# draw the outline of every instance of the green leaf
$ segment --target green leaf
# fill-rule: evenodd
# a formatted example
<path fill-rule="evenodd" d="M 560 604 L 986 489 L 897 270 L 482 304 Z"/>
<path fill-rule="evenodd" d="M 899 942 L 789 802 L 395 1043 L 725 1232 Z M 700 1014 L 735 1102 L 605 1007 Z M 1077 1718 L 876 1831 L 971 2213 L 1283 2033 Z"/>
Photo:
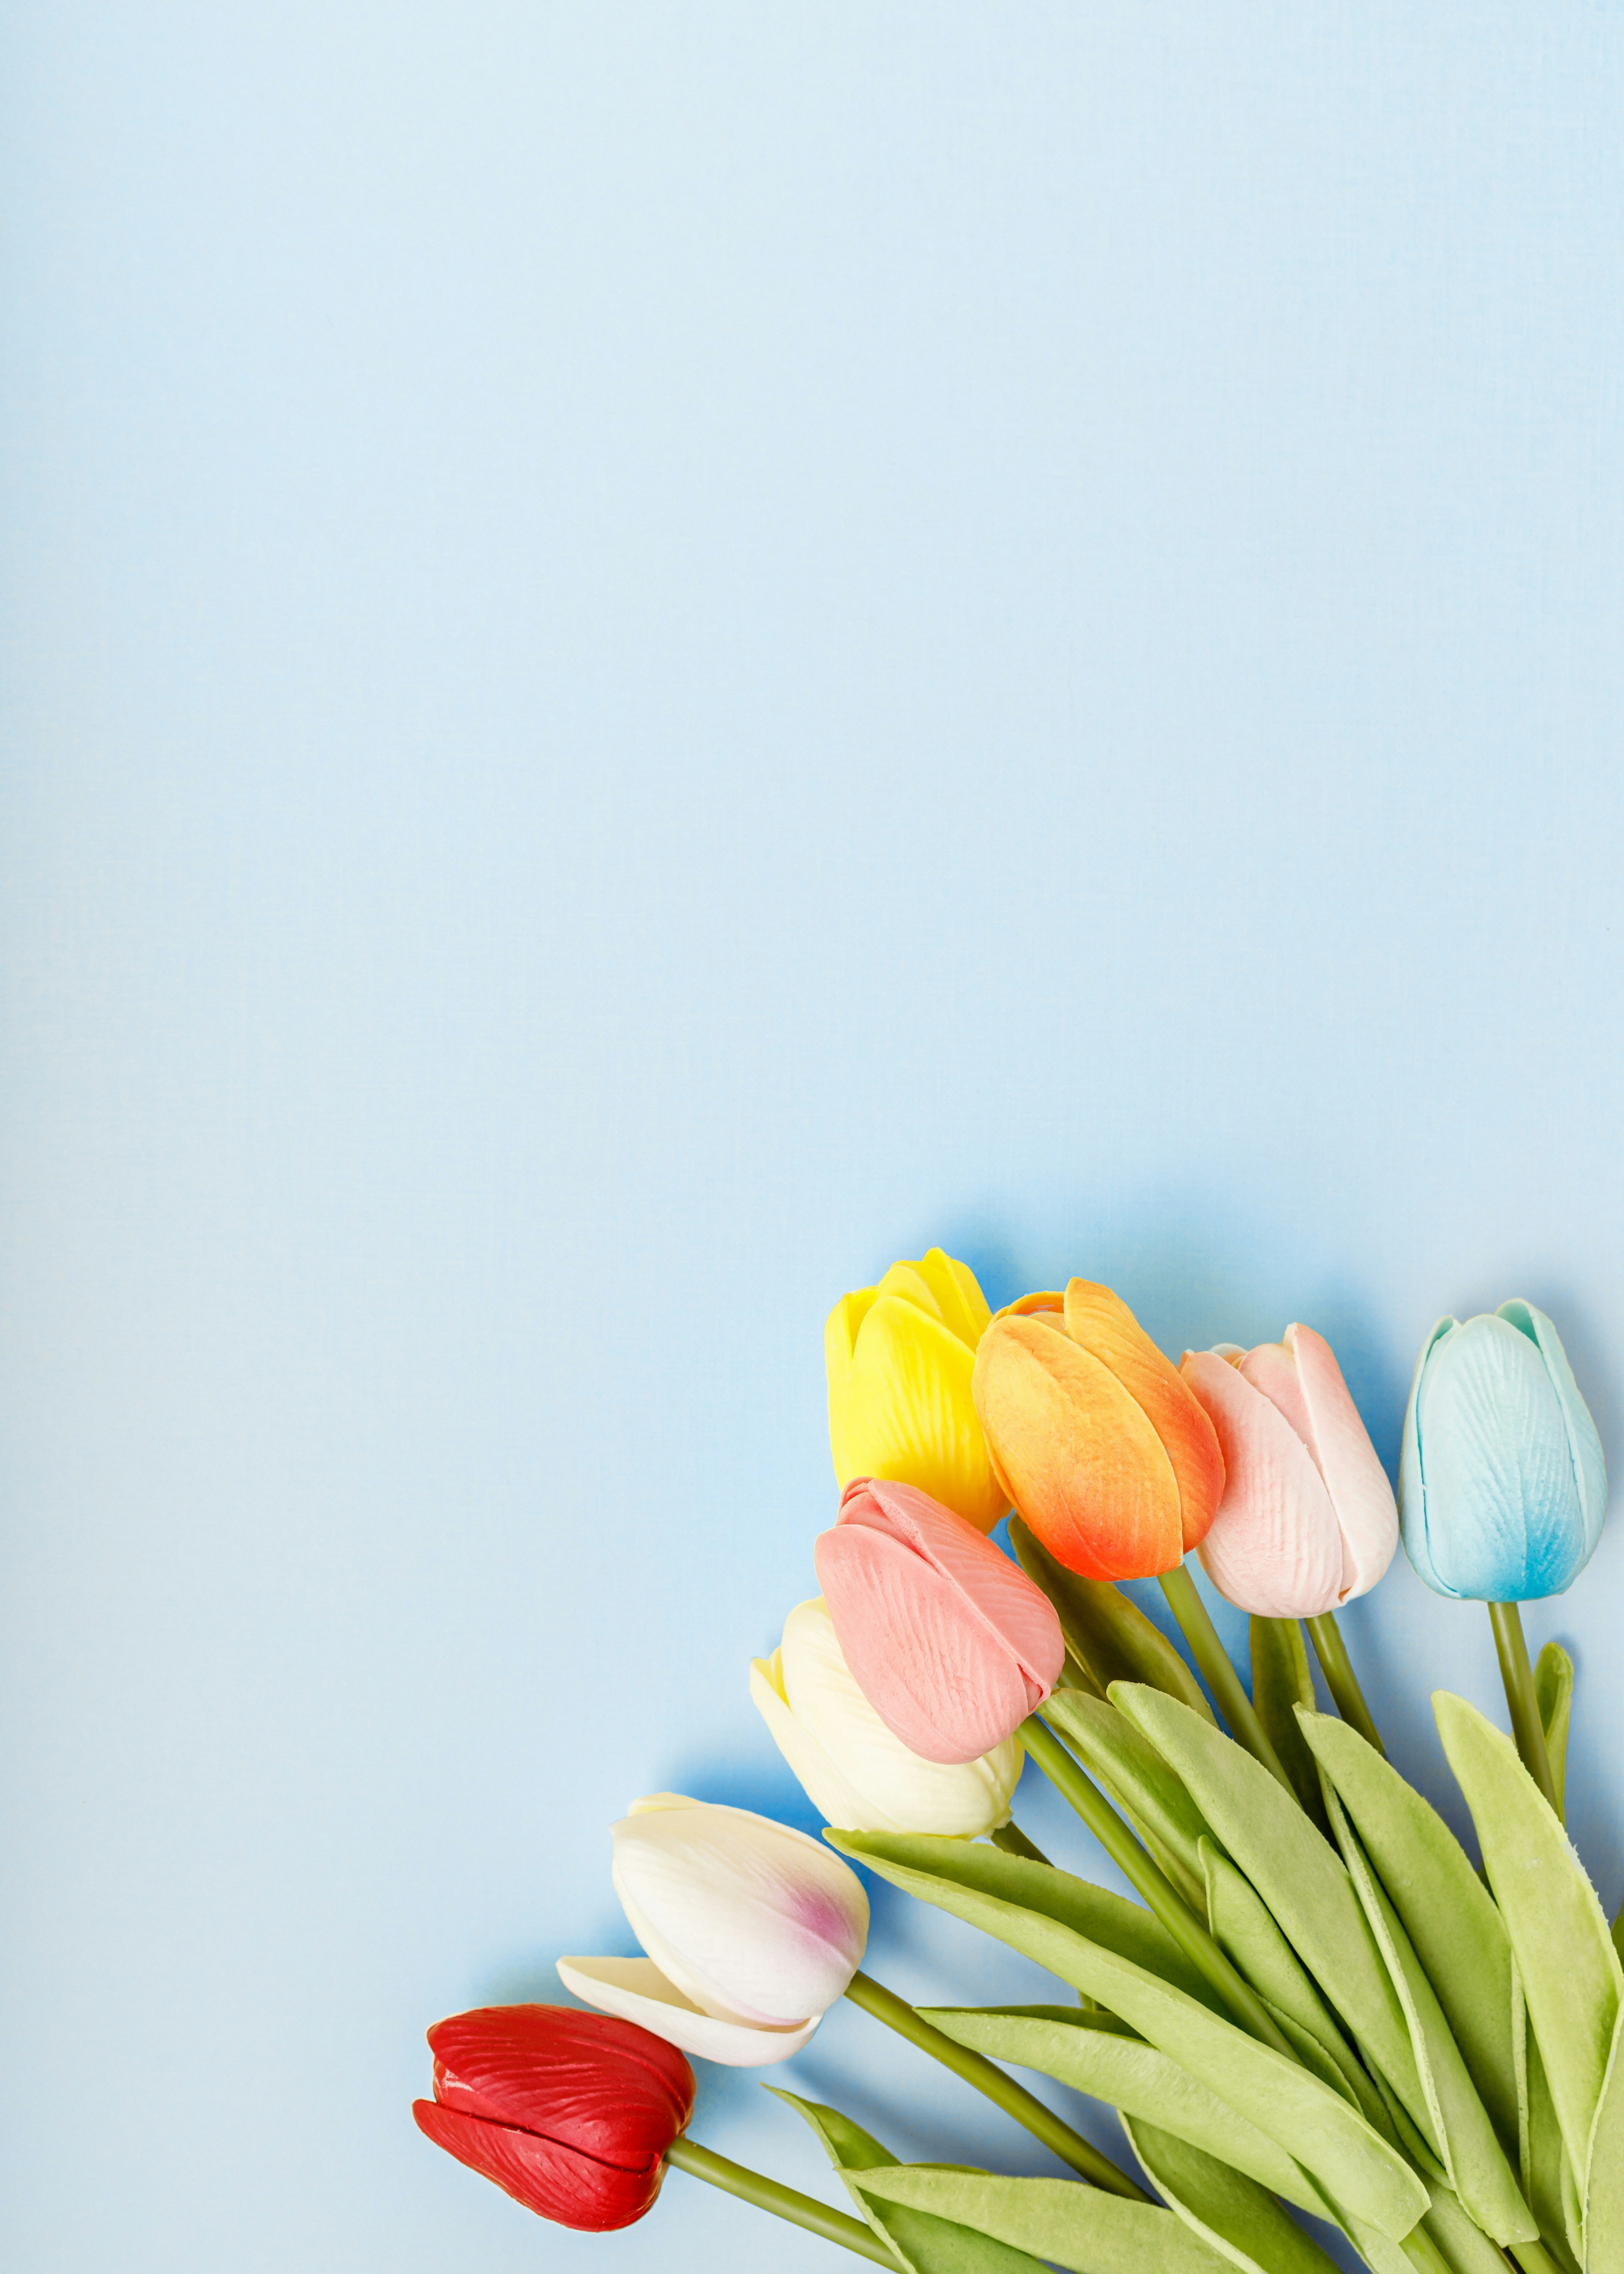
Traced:
<path fill-rule="evenodd" d="M 987 1844 L 944 1835 L 861 1834 L 828 1831 L 824 1837 L 879 1868 L 883 1861 L 928 1873 L 1055 1920 L 1184 1990 L 1216 2012 L 1226 2011 L 1217 1993 L 1184 1955 L 1165 1928 L 1139 1904 L 1054 1867 L 1009 1855 Z"/>
<path fill-rule="evenodd" d="M 1146 2121 L 1124 2121 L 1124 2128 L 1139 2162 L 1170 2207 L 1202 2239 L 1246 2274 L 1330 2274 L 1335 2263 L 1281 2208 L 1267 2189 L 1217 2158 Z"/>
<path fill-rule="evenodd" d="M 1317 1985 L 1350 2029 L 1367 2057 L 1384 2074 L 1430 2146 L 1431 2119 L 1403 2014 L 1343 1862 L 1275 1779 L 1240 1747 L 1164 1695 L 1141 1686 L 1117 1683 L 1111 1697 L 1170 1761 L 1230 1858 L 1259 1894 Z"/>
<path fill-rule="evenodd" d="M 1586 2173 L 1591 2126 L 1600 2100 L 1624 1989 L 1624 1977 L 1598 1897 L 1560 1825 L 1505 1736 L 1464 1700 L 1439 1690 L 1432 1702 L 1446 1754 L 1472 1813 L 1491 1888 L 1508 1933 L 1568 2156 L 1581 2185 Z"/>
<path fill-rule="evenodd" d="M 1440 2250 L 1453 2274 L 1507 2274 L 1507 2259 L 1466 2211 L 1458 2198 L 1447 2187 L 1433 2187 L 1432 2207 L 1422 2224 Z"/>
<path fill-rule="evenodd" d="M 1316 1709 L 1316 1699 L 1301 1621 L 1253 1615 L 1250 1618 L 1250 1648 L 1253 1703 L 1261 1723 L 1289 1778 L 1302 1806 L 1328 1838 L 1329 1832 L 1317 1766 L 1304 1742 L 1293 1709 L 1300 1705 L 1311 1712 Z"/>
<path fill-rule="evenodd" d="M 1504 2150 L 1515 2154 L 1519 2135 L 1517 2067 L 1522 2027 L 1509 1938 L 1495 1904 L 1447 1825 L 1424 1798 L 1347 1723 L 1318 1713 L 1301 1717 L 1303 1736 L 1343 1804 L 1430 1983 Z"/>
<path fill-rule="evenodd" d="M 1180 1780 L 1154 1746 L 1112 1704 L 1076 1691 L 1056 1690 L 1044 1708 L 1045 1716 L 1147 1841 L 1186 1901 L 1199 1910 L 1204 1901 L 1197 1848 L 1207 1827 Z"/>
<path fill-rule="evenodd" d="M 1206 1880 L 1210 1931 L 1237 1968 L 1268 2003 L 1277 2020 L 1319 2047 L 1323 2059 L 1307 2064 L 1355 2102 L 1373 2127 L 1386 2137 L 1387 2125 L 1382 2099 L 1260 1896 L 1210 1840 L 1202 1841 L 1200 1854 Z"/>
<path fill-rule="evenodd" d="M 964 2009 L 931 2009 L 927 2015 L 944 2034 L 993 2059 L 1040 2071 L 1217 2158 L 1319 2218 L 1335 2217 L 1325 2198 L 1289 2152 L 1185 2071 L 1175 2059 L 1137 2038 L 1113 2037 L 1021 2016 L 1000 2016 Z"/>
<path fill-rule="evenodd" d="M 1559 1812 L 1565 1807 L 1565 1768 L 1575 1673 L 1571 1659 L 1560 1645 L 1551 1640 L 1541 1651 L 1534 1670 L 1535 1696 L 1545 1733 Z"/>
<path fill-rule="evenodd" d="M 1069 1650 L 1104 1695 L 1114 1680 L 1143 1683 L 1178 1698 L 1210 1722 L 1214 1716 L 1198 1680 L 1173 1645 L 1113 1583 L 1089 1580 L 1066 1569 L 1049 1555 L 1019 1516 L 1010 1517 L 1009 1537 L 1019 1564 L 1054 1603 Z"/>
<path fill-rule="evenodd" d="M 875 2233 L 897 2254 L 909 2274 L 1042 2274 L 1042 2270 L 1029 2257 L 987 2237 L 950 2225 L 922 2212 L 888 2205 L 879 2210 L 856 2181 L 867 2172 L 898 2167 L 898 2159 L 853 2121 L 834 2108 L 808 2101 L 782 2089 L 768 2086 L 767 2090 L 801 2115 L 816 2133 L 857 2208 Z"/>
<path fill-rule="evenodd" d="M 1328 1800 L 1333 1829 L 1409 2026 L 1413 2051 L 1450 2186 L 1472 2219 L 1501 2245 L 1537 2240 L 1538 2225 L 1526 2203 L 1432 1990 L 1402 1924 L 1377 1879 L 1333 1788 Z"/>
<path fill-rule="evenodd" d="M 1342 2097 L 1301 2067 L 1251 2037 L 1172 1984 L 1055 1920 L 941 1875 L 891 1860 L 885 1851 L 898 1843 L 879 1834 L 828 1834 L 838 1849 L 868 1864 L 893 1883 L 994 1936 L 1109 2007 L 1302 2163 L 1328 2197 L 1398 2239 L 1407 2233 L 1426 2208 L 1426 2190 L 1402 2158 Z"/>
<path fill-rule="evenodd" d="M 1567 2232 L 1567 2203 L 1564 2187 L 1565 2147 L 1537 2043 L 1530 2034 L 1527 2039 L 1526 2141 L 1522 2166 L 1524 2191 L 1539 2223 L 1543 2240 L 1568 2269 L 1578 2265 Z"/>
<path fill-rule="evenodd" d="M 983 2007 L 941 2009 L 959 2016 L 984 2016 L 988 2018 L 1032 2020 L 1052 2022 L 1059 2026 L 1118 2036 L 1135 2036 L 1127 2024 L 1092 2001 L 1086 2005 L 1031 2004 L 991 2006 Z M 921 2007 L 916 2010 L 929 2019 L 934 2011 Z"/>
<path fill-rule="evenodd" d="M 1124 2200 L 1072 2181 L 952 2172 L 902 2166 L 859 2175 L 857 2184 L 881 2202 L 906 2204 L 986 2234 L 1079 2274 L 1227 2274 L 1226 2261 L 1166 2209 Z"/>
<path fill-rule="evenodd" d="M 1584 2221 L 1585 2274 L 1624 2274 L 1624 2018 L 1622 2014 L 1615 2032 L 1605 2080 L 1592 2132 Z"/>

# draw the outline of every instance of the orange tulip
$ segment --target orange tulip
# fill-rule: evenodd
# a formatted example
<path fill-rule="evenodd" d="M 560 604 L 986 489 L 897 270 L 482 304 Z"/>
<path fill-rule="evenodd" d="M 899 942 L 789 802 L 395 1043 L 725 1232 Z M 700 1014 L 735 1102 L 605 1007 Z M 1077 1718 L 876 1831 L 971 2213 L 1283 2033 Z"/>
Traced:
<path fill-rule="evenodd" d="M 1201 1540 L 1212 1522 L 1224 1485 L 1224 1465 L 1214 1424 L 1169 1360 L 1157 1349 L 1118 1297 L 1106 1286 L 1074 1278 L 1064 1291 L 1031 1294 L 995 1316 L 979 1344 L 971 1388 L 996 1476 L 1028 1526 L 1057 1562 L 1089 1578 L 1116 1580 L 1170 1571 Z"/>

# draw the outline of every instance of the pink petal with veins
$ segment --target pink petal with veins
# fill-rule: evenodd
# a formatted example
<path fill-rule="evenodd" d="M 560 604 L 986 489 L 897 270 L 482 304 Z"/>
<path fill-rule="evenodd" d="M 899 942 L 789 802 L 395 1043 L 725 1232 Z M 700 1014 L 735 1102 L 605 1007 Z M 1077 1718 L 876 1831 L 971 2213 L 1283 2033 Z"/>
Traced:
<path fill-rule="evenodd" d="M 1282 1617 L 1312 1616 L 1331 1608 L 1339 1599 L 1342 1573 L 1342 1539 L 1329 1495 L 1307 1446 L 1273 1398 L 1247 1377 L 1252 1357 L 1240 1370 L 1213 1352 L 1186 1352 L 1180 1371 L 1215 1426 L 1225 1465 L 1225 1488 L 1211 1527 L 1198 1551 L 1207 1574 L 1227 1600 L 1252 1615 Z M 1270 1379 L 1280 1379 L 1277 1369 L 1265 1368 Z"/>

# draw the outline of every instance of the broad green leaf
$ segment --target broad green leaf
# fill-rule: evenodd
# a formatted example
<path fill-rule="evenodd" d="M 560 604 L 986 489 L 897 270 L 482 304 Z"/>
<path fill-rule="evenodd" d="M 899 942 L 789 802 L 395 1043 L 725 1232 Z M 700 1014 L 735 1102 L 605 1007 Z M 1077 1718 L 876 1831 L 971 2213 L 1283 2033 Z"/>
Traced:
<path fill-rule="evenodd" d="M 1530 2034 L 1527 2040 L 1527 2140 L 1522 2166 L 1524 2191 L 1540 2225 L 1542 2238 L 1568 2270 L 1578 2264 L 1567 2233 L 1567 2207 L 1563 2180 L 1566 2150 L 1537 2044 Z"/>
<path fill-rule="evenodd" d="M 1143 1683 L 1178 1698 L 1210 1722 L 1214 1718 L 1201 1685 L 1174 1646 L 1113 1583 L 1092 1581 L 1072 1572 L 1051 1557 L 1018 1515 L 1009 1519 L 1009 1537 L 1019 1562 L 1054 1604 L 1069 1650 L 1104 1695 L 1114 1680 Z"/>
<path fill-rule="evenodd" d="M 1253 2039 L 1171 1984 L 1053 1919 L 968 1886 L 959 1880 L 891 1861 L 885 1851 L 898 1843 L 877 1834 L 829 1834 L 838 1849 L 868 1864 L 891 1882 L 996 1937 L 1109 2007 L 1304 2164 L 1327 2196 L 1397 2238 L 1406 2234 L 1426 2208 L 1426 2191 L 1410 2167 L 1344 2099 L 1300 2066 Z"/>
<path fill-rule="evenodd" d="M 1450 2186 L 1472 2219 L 1501 2245 L 1537 2240 L 1538 2225 L 1519 2192 L 1517 2182 L 1403 1926 L 1377 1879 L 1333 1787 L 1327 1797 L 1333 1830 L 1407 2020 L 1417 2067 Z"/>
<path fill-rule="evenodd" d="M 1454 2274 L 1507 2274 L 1507 2259 L 1470 2216 L 1457 2197 L 1447 2187 L 1438 2186 L 1432 2189 L 1432 2207 L 1422 2223 Z"/>
<path fill-rule="evenodd" d="M 857 2209 L 876 2233 L 894 2251 L 908 2274 L 1043 2274 L 1035 2261 L 992 2239 L 945 2223 L 925 2213 L 887 2204 L 878 2207 L 855 2182 L 865 2172 L 898 2167 L 898 2159 L 843 2112 L 770 2085 L 766 2089 L 797 2112 L 815 2131 Z"/>
<path fill-rule="evenodd" d="M 1113 2037 L 1055 2022 L 955 2009 L 929 2009 L 925 2015 L 947 2036 L 995 2060 L 1037 2070 L 1207 2153 L 1322 2218 L 1335 2216 L 1324 2197 L 1288 2151 L 1183 2068 L 1177 2059 L 1137 2038 Z"/>
<path fill-rule="evenodd" d="M 1250 1651 L 1254 1707 L 1304 1810 L 1329 1836 L 1317 1766 L 1305 1743 L 1293 1709 L 1299 1706 L 1314 1712 L 1316 1700 L 1303 1628 L 1299 1620 L 1252 1615 L 1250 1620 Z"/>
<path fill-rule="evenodd" d="M 879 2202 L 905 2204 L 973 2229 L 1079 2274 L 1227 2274 L 1227 2262 L 1168 2210 L 1116 2197 L 1073 2181 L 951 2172 L 900 2165 L 858 2175 L 857 2183 Z"/>
<path fill-rule="evenodd" d="M 1303 1736 L 1347 1811 L 1366 1854 L 1403 1925 L 1505 2150 L 1515 2153 L 1519 2135 L 1516 2069 L 1522 2030 L 1509 1938 L 1495 1904 L 1447 1825 L 1425 1799 L 1352 1727 L 1333 1717 L 1305 1713 L 1301 1720 Z"/>
<path fill-rule="evenodd" d="M 1197 1848 L 1207 1826 L 1174 1771 L 1151 1742 L 1110 1703 L 1069 1690 L 1056 1690 L 1045 1706 L 1045 1716 L 1155 1852 L 1184 1899 L 1199 1910 L 1204 1901 Z"/>
<path fill-rule="evenodd" d="M 1617 2024 L 1606 2077 L 1592 2133 L 1584 2222 L 1585 2274 L 1624 2274 L 1624 2017 Z"/>
<path fill-rule="evenodd" d="M 1215 2157 L 1149 2123 L 1124 2120 L 1134 2153 L 1164 2199 L 1199 2237 L 1246 2274 L 1332 2274 L 1334 2262 L 1296 2225 L 1265 2187 Z"/>
<path fill-rule="evenodd" d="M 1506 1737 L 1464 1700 L 1439 1690 L 1432 1700 L 1444 1750 L 1474 1818 L 1489 1884 L 1506 1925 L 1568 2155 L 1581 2185 L 1624 1987 L 1624 1978 L 1598 1897 L 1560 1823 Z"/>
<path fill-rule="evenodd" d="M 1545 1737 L 1559 1813 L 1565 1806 L 1565 1770 L 1575 1672 L 1571 1659 L 1560 1645 L 1552 1640 L 1543 1647 L 1534 1669 L 1535 1695 Z"/>
<path fill-rule="evenodd" d="M 1340 2078 L 1344 2097 L 1354 2098 L 1372 2122 L 1383 2105 L 1334 2018 L 1273 1916 L 1252 1885 L 1210 1840 L 1203 1840 L 1199 1851 L 1207 1892 L 1207 1908 L 1210 1931 L 1228 1956 L 1279 2018 L 1287 2018 L 1322 2049 L 1332 2074 Z M 1327 2073 L 1318 2063 L 1310 2062 L 1319 2074 Z"/>
<path fill-rule="evenodd" d="M 1216 2011 L 1225 2011 L 1217 1993 L 1184 1955 L 1165 1928 L 1139 1904 L 1049 1865 L 1011 1856 L 989 1845 L 944 1835 L 838 1833 L 831 1829 L 825 1835 L 837 1847 L 850 1841 L 863 1859 L 879 1867 L 881 1860 L 932 1874 L 1054 1920 L 1182 1988 Z"/>
<path fill-rule="evenodd" d="M 1091 2000 L 1086 2005 L 1034 2004 L 990 2006 L 983 2007 L 941 2009 L 957 2014 L 1041 2021 L 1070 2028 L 1127 2037 L 1135 2036 L 1127 2024 Z"/>
<path fill-rule="evenodd" d="M 1275 1779 L 1239 1746 L 1170 1698 L 1140 1685 L 1114 1684 L 1111 1699 L 1132 1718 L 1176 1769 L 1226 1852 L 1262 1898 L 1320 1991 L 1350 2028 L 1366 2056 L 1384 2074 L 1429 2145 L 1431 2121 L 1404 2016 L 1343 1862 Z"/>

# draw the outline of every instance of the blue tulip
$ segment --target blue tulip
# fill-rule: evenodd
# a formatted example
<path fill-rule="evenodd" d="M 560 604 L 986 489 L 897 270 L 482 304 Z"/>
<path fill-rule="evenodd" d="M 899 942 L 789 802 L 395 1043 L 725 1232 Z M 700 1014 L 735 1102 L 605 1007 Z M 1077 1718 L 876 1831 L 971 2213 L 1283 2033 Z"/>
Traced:
<path fill-rule="evenodd" d="M 1607 1498 L 1605 1461 L 1600 1441 L 1551 1320 L 1527 1302 L 1515 1299 L 1462 1323 L 1447 1315 L 1432 1329 L 1417 1361 L 1404 1427 L 1398 1497 L 1404 1547 L 1419 1576 L 1442 1595 L 1492 1602 L 1518 1602 L 1563 1593 L 1587 1562 L 1599 1540 Z"/>

